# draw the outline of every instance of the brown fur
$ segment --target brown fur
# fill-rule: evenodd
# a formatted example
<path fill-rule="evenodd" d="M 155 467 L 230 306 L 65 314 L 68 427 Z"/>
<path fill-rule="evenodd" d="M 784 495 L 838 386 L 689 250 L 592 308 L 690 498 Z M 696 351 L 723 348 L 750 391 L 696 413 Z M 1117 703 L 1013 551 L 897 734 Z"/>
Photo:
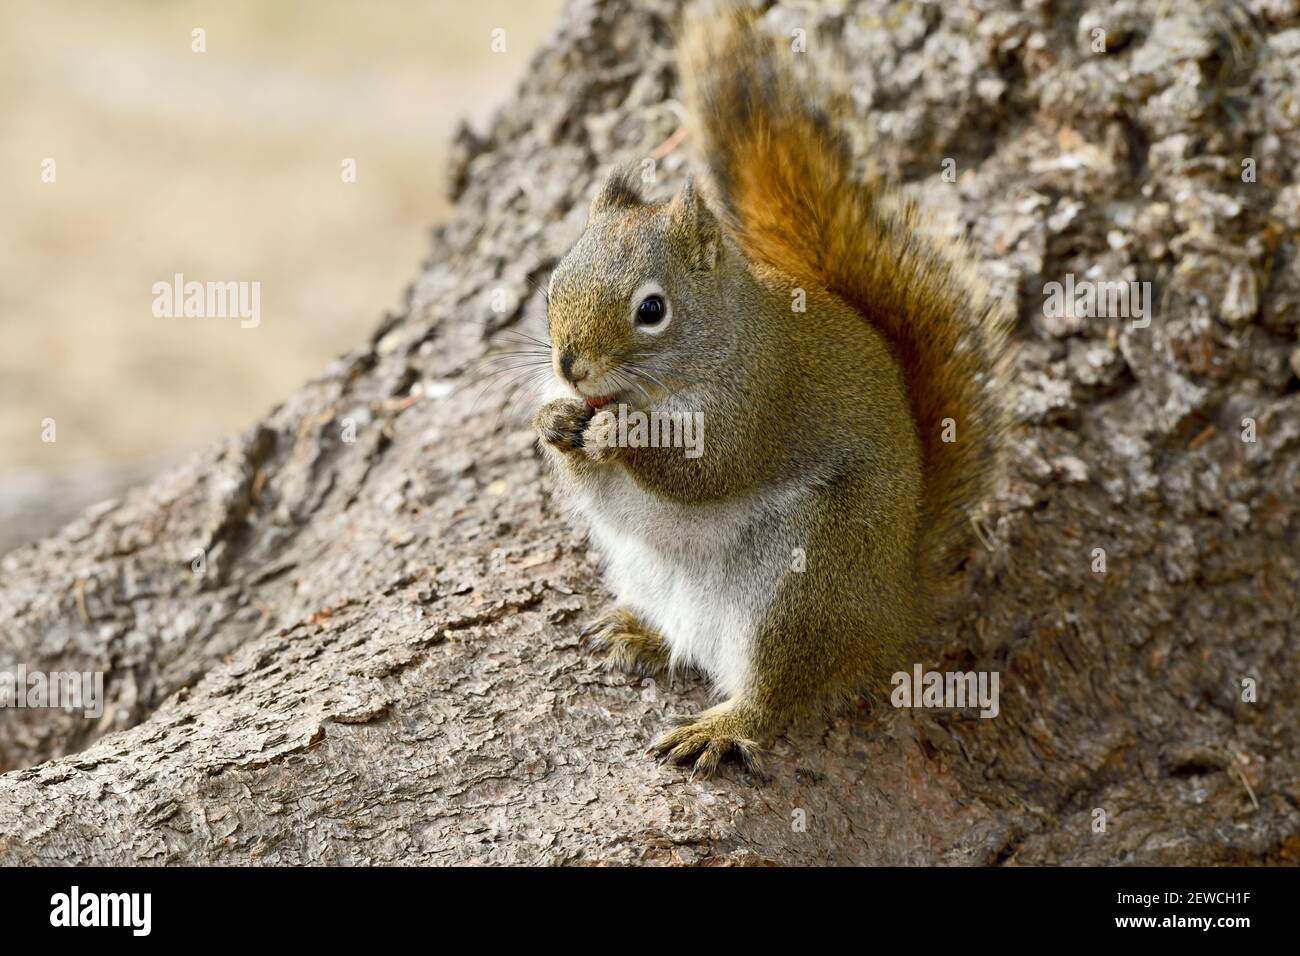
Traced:
<path fill-rule="evenodd" d="M 873 171 L 863 180 L 854 178 L 844 128 L 849 118 L 840 98 L 833 98 L 829 113 L 817 113 L 794 77 L 792 51 L 759 29 L 752 13 L 732 8 L 719 17 L 691 22 L 679 50 L 679 62 L 693 123 L 691 132 L 708 169 L 723 220 L 747 256 L 835 293 L 863 315 L 887 339 L 902 370 L 922 447 L 924 483 L 919 566 L 925 588 L 937 592 L 970 538 L 970 511 L 987 498 L 998 466 L 1006 421 L 999 388 L 1007 356 L 1006 332 L 985 292 L 967 269 L 964 248 L 942 249 L 922 236 L 919 210 Z M 954 420 L 956 441 L 943 442 L 944 419 Z"/>

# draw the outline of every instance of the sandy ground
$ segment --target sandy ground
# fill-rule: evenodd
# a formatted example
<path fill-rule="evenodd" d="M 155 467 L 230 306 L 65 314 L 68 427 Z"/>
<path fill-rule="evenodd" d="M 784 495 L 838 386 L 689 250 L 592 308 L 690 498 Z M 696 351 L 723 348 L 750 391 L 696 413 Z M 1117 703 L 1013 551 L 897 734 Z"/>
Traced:
<path fill-rule="evenodd" d="M 426 251 L 428 227 L 450 214 L 443 187 L 446 145 L 460 117 L 481 129 L 514 84 L 557 15 L 560 0 L 349 3 L 314 0 L 88 3 L 6 1 L 0 8 L 0 353 L 0 552 L 47 530 L 86 505 L 193 449 L 244 426 L 358 340 L 398 298 Z M 238 318 L 157 317 L 152 286 L 180 272 L 187 280 L 260 283 L 260 323 L 243 329 Z M 344 163 L 355 160 L 356 182 L 344 182 Z M 504 30 L 505 52 L 491 49 L 497 29 Z M 195 29 L 202 29 L 206 52 L 194 51 Z"/>

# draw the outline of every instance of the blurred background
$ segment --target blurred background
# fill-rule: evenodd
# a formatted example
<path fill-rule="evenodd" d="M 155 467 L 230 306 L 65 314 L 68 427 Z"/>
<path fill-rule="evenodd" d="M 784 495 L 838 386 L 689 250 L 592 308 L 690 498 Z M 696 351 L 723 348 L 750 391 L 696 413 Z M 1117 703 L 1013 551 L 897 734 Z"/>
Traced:
<path fill-rule="evenodd" d="M 335 0 L 115 0 L 111 3 L 62 0 L 5 0 L 0 5 L 0 471 L 0 554 L 47 533 L 94 501 L 116 495 L 184 454 L 250 424 L 339 353 L 361 342 L 386 309 L 394 309 L 427 250 L 427 230 L 452 214 L 444 193 L 447 145 L 461 118 L 482 132 L 558 16 L 561 0 L 433 0 L 373 3 Z M 190 282 L 260 282 L 260 324 L 242 329 L 238 318 L 155 318 L 153 285 L 179 272 Z M 355 182 L 344 181 L 346 161 L 355 161 Z"/>

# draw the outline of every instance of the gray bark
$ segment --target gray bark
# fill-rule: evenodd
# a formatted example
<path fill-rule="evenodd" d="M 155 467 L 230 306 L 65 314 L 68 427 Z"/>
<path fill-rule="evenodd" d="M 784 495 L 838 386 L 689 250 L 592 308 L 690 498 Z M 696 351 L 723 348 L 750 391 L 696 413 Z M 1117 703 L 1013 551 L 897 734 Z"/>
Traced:
<path fill-rule="evenodd" d="M 577 627 L 605 601 L 581 534 L 554 503 L 514 390 L 466 387 L 474 362 L 510 328 L 540 329 L 540 283 L 580 230 L 594 180 L 610 162 L 648 157 L 677 130 L 670 37 L 674 2 L 575 3 L 486 137 L 463 133 L 452 178 L 460 204 L 399 314 L 243 435 L 0 561 L 0 666 L 105 672 L 108 706 L 101 720 L 37 709 L 0 712 L 0 863 L 598 863 L 1280 863 L 1300 855 L 1298 568 L 1300 517 L 1299 269 L 1300 11 L 1292 0 L 1213 4 L 919 4 L 781 5 L 768 14 L 774 29 L 806 28 L 813 57 L 841 54 L 876 156 L 952 229 L 967 229 L 982 269 L 1019 318 L 1012 461 L 968 569 L 969 592 L 920 658 L 927 668 L 1000 672 L 1000 715 L 864 708 L 777 741 L 761 778 L 732 770 L 703 783 L 642 753 L 671 715 L 700 709 L 707 697 L 697 680 L 655 684 L 604 670 L 578 648 Z M 1043 284 L 1064 277 L 1151 280 L 1156 305 L 1148 329 L 1121 319 L 1045 317 Z M 685 172 L 685 147 L 659 150 L 656 189 L 667 195 Z M 1106 30 L 1107 53 L 1091 51 L 1092 27 Z"/>

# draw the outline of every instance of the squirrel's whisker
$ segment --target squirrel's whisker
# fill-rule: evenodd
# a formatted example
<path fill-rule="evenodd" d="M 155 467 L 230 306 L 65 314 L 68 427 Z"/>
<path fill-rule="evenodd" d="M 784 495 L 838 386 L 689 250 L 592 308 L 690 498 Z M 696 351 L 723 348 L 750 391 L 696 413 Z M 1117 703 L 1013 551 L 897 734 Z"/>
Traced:
<path fill-rule="evenodd" d="M 497 353 L 483 357 L 474 363 L 475 368 L 482 367 L 494 363 L 510 360 L 528 359 L 540 364 L 550 364 L 551 360 L 549 355 L 535 354 L 523 352 L 513 352 L 511 353 Z"/>
<path fill-rule="evenodd" d="M 509 341 L 508 335 L 514 335 L 524 340 L 524 342 L 543 347 L 549 350 L 552 347 L 549 341 L 543 340 L 529 334 L 519 329 L 512 329 L 507 333 L 503 333 L 502 338 L 507 345 L 519 345 L 524 343 Z"/>
<path fill-rule="evenodd" d="M 642 366 L 635 363 L 628 362 L 624 365 L 635 375 L 649 381 L 657 386 L 664 391 L 666 398 L 671 398 L 676 393 L 666 385 L 659 379 Z"/>
<path fill-rule="evenodd" d="M 648 405 L 653 404 L 653 400 L 643 387 L 633 378 L 616 369 L 611 371 L 611 376 L 621 389 L 635 388 L 640 392 Z"/>
<path fill-rule="evenodd" d="M 481 385 L 482 387 L 471 406 L 471 412 L 476 411 L 479 403 L 489 390 L 501 385 L 507 384 L 516 376 L 531 369 L 539 373 L 544 370 L 539 363 L 523 363 L 515 365 L 497 368 L 485 375 L 475 375 L 468 378 L 464 384 L 464 388 L 470 388 Z M 502 379 L 503 374 L 508 377 Z M 549 362 L 545 364 L 549 367 Z"/>

